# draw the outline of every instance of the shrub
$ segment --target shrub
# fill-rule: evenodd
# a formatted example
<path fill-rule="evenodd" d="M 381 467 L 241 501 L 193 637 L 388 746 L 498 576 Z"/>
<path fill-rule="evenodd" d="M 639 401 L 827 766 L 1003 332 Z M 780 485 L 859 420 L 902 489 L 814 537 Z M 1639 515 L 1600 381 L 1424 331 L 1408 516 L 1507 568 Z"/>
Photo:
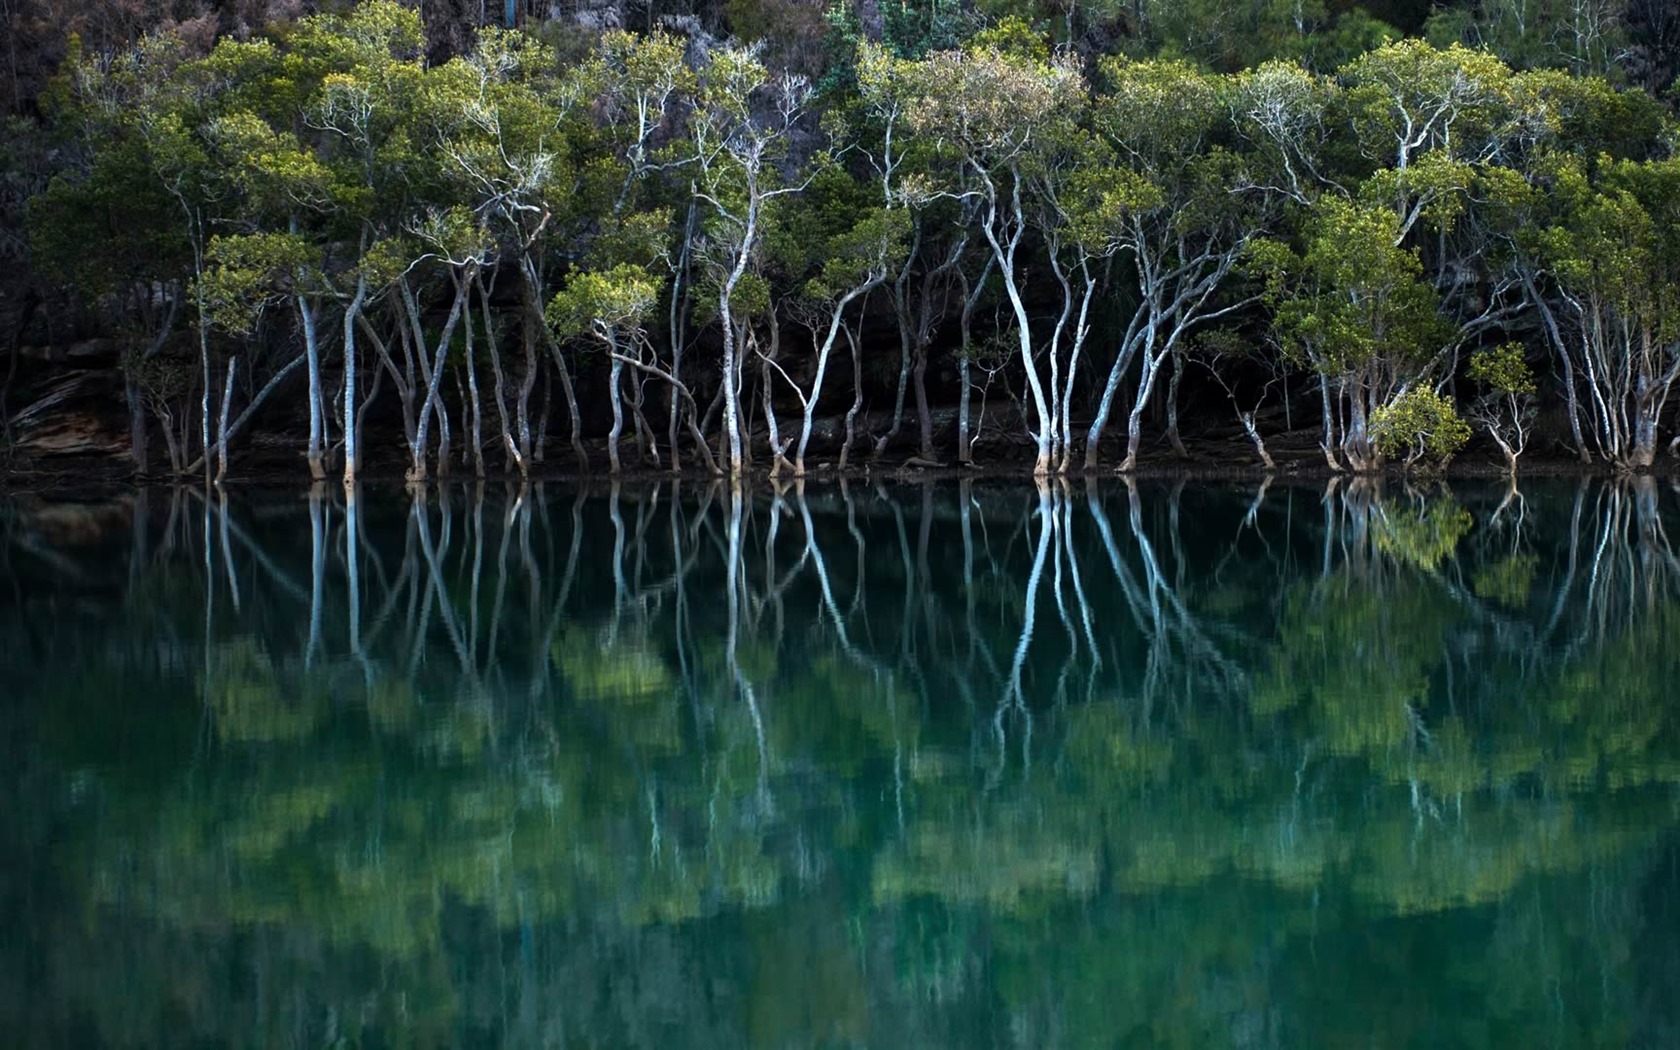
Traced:
<path fill-rule="evenodd" d="M 1373 413 L 1370 429 L 1373 442 L 1385 456 L 1402 460 L 1407 469 L 1421 464 L 1424 468 L 1437 469 L 1443 468 L 1470 438 L 1470 426 L 1459 416 L 1451 400 L 1426 387 L 1415 387 Z"/>

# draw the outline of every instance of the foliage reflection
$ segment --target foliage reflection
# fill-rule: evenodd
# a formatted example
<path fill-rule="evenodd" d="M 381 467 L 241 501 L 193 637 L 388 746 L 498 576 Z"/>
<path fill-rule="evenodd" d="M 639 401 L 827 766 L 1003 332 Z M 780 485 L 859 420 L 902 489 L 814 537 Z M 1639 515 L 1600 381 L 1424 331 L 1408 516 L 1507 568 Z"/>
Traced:
<path fill-rule="evenodd" d="M 1666 988 L 1680 973 L 1673 872 L 1680 857 L 1679 559 L 1665 532 L 1676 493 L 1652 478 L 1492 489 L 1238 488 L 873 483 L 742 492 L 719 486 L 312 491 L 303 499 L 150 490 L 108 507 L 10 503 L 4 515 L 5 799 L 0 1021 L 45 1045 L 80 1044 L 803 1046 L 1662 1046 L 1677 1022 Z"/>

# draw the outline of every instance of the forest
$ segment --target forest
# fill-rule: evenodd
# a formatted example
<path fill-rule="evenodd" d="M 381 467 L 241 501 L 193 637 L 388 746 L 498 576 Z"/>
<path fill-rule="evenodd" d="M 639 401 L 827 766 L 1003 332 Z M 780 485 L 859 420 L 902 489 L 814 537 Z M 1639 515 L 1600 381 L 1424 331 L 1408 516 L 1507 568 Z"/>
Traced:
<path fill-rule="evenodd" d="M 1024 0 L 817 5 L 733 0 L 722 8 L 584 7 L 459 11 L 373 2 L 291 9 L 54 9 L 11 3 L 4 213 L 8 354 L 0 400 L 5 455 L 98 450 L 147 475 L 222 477 L 261 462 L 321 478 L 698 470 L 717 475 L 1014 462 L 1038 475 L 1139 469 L 1142 456 L 1191 456 L 1187 441 L 1224 435 L 1218 457 L 1334 471 L 1438 471 L 1469 446 L 1512 474 L 1529 454 L 1625 473 L 1664 468 L 1680 448 L 1672 390 L 1680 373 L 1680 132 L 1674 109 L 1680 6 L 1663 0 L 1497 0 L 1439 7 L 1099 0 L 1089 7 Z"/>

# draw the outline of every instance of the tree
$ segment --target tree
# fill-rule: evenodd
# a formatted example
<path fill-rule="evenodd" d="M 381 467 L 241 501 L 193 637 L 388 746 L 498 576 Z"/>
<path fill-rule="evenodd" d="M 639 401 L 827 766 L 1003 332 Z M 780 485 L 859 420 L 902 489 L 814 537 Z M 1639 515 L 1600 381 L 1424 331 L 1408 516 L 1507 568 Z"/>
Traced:
<path fill-rule="evenodd" d="M 39 256 L 48 259 L 82 251 L 86 242 L 63 241 L 64 234 L 94 234 L 99 216 L 115 220 L 118 245 L 131 244 L 142 253 L 132 257 L 118 248 L 115 268 L 64 261 L 58 270 L 111 290 L 111 279 L 134 283 L 122 292 L 143 298 L 136 311 L 152 330 L 149 343 L 132 355 L 126 387 L 135 460 L 143 472 L 147 457 L 141 402 L 148 399 L 164 427 L 174 470 L 185 471 L 193 392 L 198 394 L 201 452 L 209 454 L 211 365 L 208 308 L 200 292 L 213 219 L 226 188 L 211 162 L 200 119 L 215 101 L 193 89 L 193 62 L 182 41 L 166 33 L 149 37 L 108 64 L 73 50 L 53 92 L 63 126 L 81 157 L 49 186 L 32 216 Z M 161 357 L 176 319 L 190 298 L 198 332 L 198 374 L 194 378 Z M 151 378 L 152 396 L 143 399 L 141 376 Z"/>
<path fill-rule="evenodd" d="M 1414 253 L 1398 246 L 1399 220 L 1391 209 L 1351 203 L 1330 195 L 1319 200 L 1292 290 L 1276 302 L 1274 321 L 1288 356 L 1318 373 L 1323 423 L 1322 450 L 1331 468 L 1367 472 L 1381 467 L 1385 450 L 1371 438 L 1371 415 L 1417 385 L 1427 384 L 1448 334 L 1432 288 L 1422 279 L 1422 267 Z"/>
<path fill-rule="evenodd" d="M 810 255 L 796 264 L 800 273 L 811 274 L 793 297 L 788 310 L 802 319 L 812 334 L 814 357 L 808 393 L 782 366 L 765 355 L 766 369 L 771 369 L 793 389 L 801 404 L 801 424 L 793 446 L 792 470 L 798 477 L 806 472 L 806 457 L 834 348 L 841 335 L 853 340 L 848 312 L 862 313 L 862 305 L 874 290 L 883 286 L 907 256 L 906 240 L 911 219 L 907 208 L 876 205 L 855 181 L 834 168 L 816 177 L 800 205 L 809 222 L 786 221 L 782 237 L 799 242 Z M 767 416 L 774 410 L 767 404 Z"/>
<path fill-rule="evenodd" d="M 308 390 L 309 429 L 305 456 L 313 478 L 325 477 L 324 454 L 327 400 L 322 377 L 320 318 L 334 296 L 333 278 L 327 271 L 323 228 L 335 203 L 332 175 L 301 136 L 313 86 L 308 77 L 297 77 L 297 64 L 268 43 L 223 41 L 204 62 L 206 80 L 218 84 L 226 97 L 226 111 L 214 118 L 205 129 L 217 159 L 242 197 L 237 220 L 229 224 L 242 232 L 215 238 L 213 283 L 221 303 L 223 325 L 236 335 L 249 336 L 262 307 L 286 303 L 295 310 L 303 338 Z M 226 468 L 226 434 L 217 441 L 218 472 Z"/>
<path fill-rule="evenodd" d="M 1602 161 L 1592 169 L 1572 158 L 1559 158 L 1541 178 L 1555 207 L 1551 224 L 1534 235 L 1535 250 L 1553 280 L 1541 294 L 1547 336 L 1587 393 L 1584 411 L 1593 445 L 1601 456 L 1622 469 L 1644 469 L 1655 461 L 1662 412 L 1680 371 L 1680 191 L 1680 161 Z"/>
<path fill-rule="evenodd" d="M 625 364 L 641 365 L 648 340 L 645 326 L 658 304 L 661 284 L 644 268 L 624 263 L 604 272 L 578 271 L 569 275 L 561 291 L 551 301 L 547 309 L 548 322 L 562 338 L 586 336 L 603 344 L 609 356 L 612 426 L 608 434 L 608 452 L 611 472 L 620 471 L 619 441 L 623 428 L 622 372 Z"/>
<path fill-rule="evenodd" d="M 478 303 L 477 327 L 493 376 L 493 393 L 500 443 L 507 461 L 524 477 L 530 475 L 540 436 L 533 433 L 531 400 L 543 368 L 536 344 L 547 328 L 535 322 L 544 296 L 545 240 L 560 230 L 573 234 L 597 200 L 594 193 L 584 192 L 572 154 L 583 134 L 576 110 L 587 103 L 593 70 L 557 75 L 558 60 L 553 51 L 526 35 L 485 28 L 471 51 L 430 75 L 434 116 L 427 134 L 445 156 L 444 191 L 450 199 L 467 203 L 484 224 L 492 249 L 467 280 Z M 497 277 L 511 270 L 521 303 L 517 327 L 501 324 L 491 306 Z M 569 412 L 574 447 L 578 447 L 580 421 L 571 372 L 563 354 L 555 347 L 553 357 Z M 503 353 L 503 328 L 519 332 L 521 369 L 511 393 Z M 476 372 L 468 355 L 469 376 L 474 379 L 473 428 L 480 427 Z M 483 471 L 479 433 L 472 440 L 476 468 Z M 469 336 L 476 329 L 470 301 L 463 322 Z"/>
<path fill-rule="evenodd" d="M 1414 386 L 1373 411 L 1370 420 L 1371 444 L 1387 457 L 1402 458 L 1404 467 L 1409 470 L 1419 465 L 1434 470 L 1442 469 L 1470 438 L 1470 429 L 1458 415 L 1452 402 L 1428 387 Z"/>
<path fill-rule="evenodd" d="M 1470 359 L 1468 375 L 1483 391 L 1472 413 L 1474 418 L 1482 424 L 1505 458 L 1510 473 L 1515 476 L 1519 458 L 1526 449 L 1535 412 L 1534 402 L 1536 386 L 1533 374 L 1526 361 L 1520 344 L 1509 343 L 1475 352 Z"/>
<path fill-rule="evenodd" d="M 708 267 L 723 335 L 722 394 L 728 472 L 738 481 L 745 465 L 741 381 L 745 353 L 743 319 L 737 316 L 737 292 L 757 261 L 769 201 L 802 191 L 804 182 L 783 177 L 796 163 L 791 155 L 792 136 L 810 98 L 810 85 L 791 75 L 773 76 L 763 65 L 755 48 L 730 47 L 713 52 L 701 72 L 696 107 L 691 120 L 695 194 L 709 209 L 697 254 Z"/>
<path fill-rule="evenodd" d="M 300 60 L 318 76 L 303 122 L 332 172 L 335 224 L 342 255 L 358 261 L 342 270 L 343 286 L 336 290 L 342 302 L 344 480 L 353 485 L 359 468 L 359 421 L 357 336 L 362 327 L 360 320 L 381 267 L 390 268 L 394 251 L 416 242 L 406 235 L 427 189 L 437 180 L 437 167 L 423 150 L 418 124 L 424 117 L 423 31 L 417 14 L 385 0 L 373 0 L 342 16 L 321 15 L 302 23 L 292 45 Z M 442 373 L 430 371 L 424 339 L 418 339 L 421 368 L 428 390 L 410 443 L 411 472 L 425 478 L 424 444 Z M 400 272 L 397 281 L 412 322 L 418 325 L 413 292 Z M 439 408 L 440 429 L 447 435 L 447 419 Z"/>
<path fill-rule="evenodd" d="M 1170 434 L 1176 443 L 1176 378 L 1187 335 L 1197 326 L 1246 308 L 1254 300 L 1249 296 L 1220 299 L 1252 241 L 1265 235 L 1280 197 L 1251 173 L 1251 158 L 1220 143 L 1231 133 L 1230 83 L 1176 62 L 1128 63 L 1114 60 L 1103 67 L 1106 91 L 1097 99 L 1097 130 L 1111 145 L 1125 175 L 1118 243 L 1135 270 L 1135 295 L 1086 439 L 1086 469 L 1096 469 L 1102 439 L 1121 384 L 1135 359 L 1140 372 L 1127 418 L 1127 443 L 1120 469 L 1128 472 L 1137 465 L 1143 416 L 1166 362 L 1173 362 L 1175 381 L 1169 392 Z"/>
<path fill-rule="evenodd" d="M 1032 427 L 1036 448 L 1035 475 L 1050 474 L 1060 453 L 1057 423 L 1035 353 L 1022 271 L 1023 249 L 1033 218 L 1032 179 L 1043 148 L 1071 132 L 1083 91 L 1082 79 L 1070 59 L 1005 49 L 985 37 L 963 52 L 938 52 L 914 67 L 902 81 L 860 85 L 865 92 L 902 92 L 907 126 L 913 133 L 949 142 L 961 165 L 937 191 L 979 201 L 977 222 L 990 251 L 1016 322 L 1019 357 L 1031 395 Z M 1005 38 L 1013 27 L 1005 25 L 998 35 Z"/>

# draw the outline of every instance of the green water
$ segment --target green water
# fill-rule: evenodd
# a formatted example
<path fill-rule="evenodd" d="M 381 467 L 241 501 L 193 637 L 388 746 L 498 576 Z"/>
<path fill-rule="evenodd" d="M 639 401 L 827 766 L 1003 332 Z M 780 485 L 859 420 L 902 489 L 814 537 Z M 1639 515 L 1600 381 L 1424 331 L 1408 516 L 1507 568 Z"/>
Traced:
<path fill-rule="evenodd" d="M 574 1047 L 579 1048 L 1680 1047 L 1680 562 L 1668 538 L 1680 514 L 1676 488 L 1649 480 L 1428 488 L 1324 486 L 862 484 L 731 494 L 705 485 L 360 492 L 149 491 L 91 504 L 17 498 L 0 505 L 0 1039 L 7 1047 Z"/>

